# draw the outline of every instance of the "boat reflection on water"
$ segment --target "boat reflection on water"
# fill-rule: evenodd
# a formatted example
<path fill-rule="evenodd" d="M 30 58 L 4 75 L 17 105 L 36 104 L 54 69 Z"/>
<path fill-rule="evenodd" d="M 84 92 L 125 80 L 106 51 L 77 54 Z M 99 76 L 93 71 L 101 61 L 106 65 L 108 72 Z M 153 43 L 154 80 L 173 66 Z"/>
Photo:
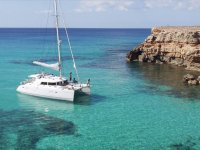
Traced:
<path fill-rule="evenodd" d="M 92 103 L 92 101 L 93 95 L 87 95 L 82 93 L 81 95 L 81 93 L 77 93 L 74 98 L 74 104 L 77 105 L 91 105 Z"/>
<path fill-rule="evenodd" d="M 36 97 L 20 94 L 21 93 L 17 94 L 18 99 L 19 103 L 19 104 L 22 108 L 29 109 L 36 109 L 34 110 L 39 111 L 46 112 L 46 113 L 50 111 L 54 111 L 58 110 L 71 112 L 74 111 L 74 103 L 72 103 L 64 101 L 59 101 L 48 99 L 37 97 Z"/>
<path fill-rule="evenodd" d="M 31 96 L 18 93 L 17 95 L 19 103 L 19 104 L 22 108 L 29 109 L 33 109 L 33 108 L 37 111 L 47 112 L 51 111 L 60 110 L 71 112 L 75 110 L 74 109 L 75 105 L 92 105 L 92 98 L 97 99 L 98 99 L 98 96 L 92 96 L 92 97 L 88 95 L 76 95 L 74 101 L 74 102 L 63 101 L 61 100 L 59 101 L 51 99 L 47 99 L 38 97 Z M 94 103 L 99 100 L 95 100 L 97 101 L 93 101 Z"/>

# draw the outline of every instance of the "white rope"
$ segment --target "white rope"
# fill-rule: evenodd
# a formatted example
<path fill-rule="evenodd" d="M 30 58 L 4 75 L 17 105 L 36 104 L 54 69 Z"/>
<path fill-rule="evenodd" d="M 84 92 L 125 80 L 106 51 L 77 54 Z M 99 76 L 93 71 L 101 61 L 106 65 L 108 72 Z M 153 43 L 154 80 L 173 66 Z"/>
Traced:
<path fill-rule="evenodd" d="M 59 5 L 62 15 L 61 14 L 62 18 L 61 16 L 62 20 L 62 21 L 64 25 L 65 33 L 67 37 L 68 43 L 72 58 L 73 62 L 73 66 L 75 70 L 78 81 L 79 83 L 80 79 L 78 73 L 78 72 L 75 61 L 72 49 L 71 44 L 69 37 L 68 31 L 66 25 L 66 23 L 63 17 L 63 12 L 60 4 L 60 0 L 58 0 Z"/>

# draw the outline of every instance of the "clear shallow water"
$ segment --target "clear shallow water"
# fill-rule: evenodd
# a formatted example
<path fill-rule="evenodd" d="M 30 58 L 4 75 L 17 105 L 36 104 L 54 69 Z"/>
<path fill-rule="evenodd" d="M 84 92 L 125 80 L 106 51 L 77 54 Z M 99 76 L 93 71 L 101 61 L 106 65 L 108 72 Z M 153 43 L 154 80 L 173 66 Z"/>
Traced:
<path fill-rule="evenodd" d="M 54 30 L 36 29 L 0 29 L 0 99 L 0 149 L 37 149 L 41 150 L 46 149 L 118 149 L 148 149 L 152 150 L 157 149 L 200 149 L 200 100 L 199 87 L 188 87 L 182 84 L 181 80 L 183 75 L 188 72 L 181 68 L 168 65 L 155 65 L 143 63 L 126 64 L 125 57 L 127 52 L 143 40 L 150 33 L 150 29 L 72 29 L 69 31 L 80 75 L 83 82 L 90 78 L 92 83 L 92 93 L 91 97 L 77 97 L 74 103 L 69 103 L 39 98 L 18 94 L 15 90 L 20 81 L 23 81 L 28 75 L 43 70 L 31 64 L 32 60 L 39 59 L 50 62 L 55 60 L 56 50 Z M 71 70 L 71 60 L 69 52 L 63 48 L 64 72 L 67 76 Z"/>

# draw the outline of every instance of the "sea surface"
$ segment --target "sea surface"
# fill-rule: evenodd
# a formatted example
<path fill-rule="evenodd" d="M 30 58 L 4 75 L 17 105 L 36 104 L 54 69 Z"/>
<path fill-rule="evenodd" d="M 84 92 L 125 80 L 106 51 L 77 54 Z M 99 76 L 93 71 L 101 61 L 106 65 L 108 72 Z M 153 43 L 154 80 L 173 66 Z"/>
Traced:
<path fill-rule="evenodd" d="M 136 62 L 132 63 L 127 63 L 125 58 L 128 51 L 132 49 L 144 40 L 151 33 L 150 29 L 69 29 L 69 34 L 81 82 L 86 82 L 89 77 L 91 80 L 91 96 L 76 97 L 74 103 L 51 100 L 23 95 L 16 92 L 16 87 L 31 74 L 44 71 L 56 74 L 56 72 L 33 65 L 31 61 L 40 60 L 51 63 L 57 60 L 55 29 L 18 29 L 0 29 L 0 150 L 28 150 L 32 149 L 43 150 L 111 150 L 187 150 L 200 149 L 200 87 L 188 87 L 182 83 L 182 78 L 184 74 L 189 73 L 184 68 L 175 66 L 143 63 Z M 63 73 L 67 78 L 71 70 L 75 74 L 73 69 L 72 60 L 63 30 L 61 31 L 62 47 Z"/>

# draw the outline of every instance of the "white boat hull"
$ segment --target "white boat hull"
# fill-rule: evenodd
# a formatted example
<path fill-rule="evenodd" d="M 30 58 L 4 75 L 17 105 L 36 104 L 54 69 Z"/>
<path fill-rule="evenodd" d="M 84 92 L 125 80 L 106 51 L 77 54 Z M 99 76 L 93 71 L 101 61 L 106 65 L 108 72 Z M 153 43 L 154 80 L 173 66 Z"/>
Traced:
<path fill-rule="evenodd" d="M 35 86 L 32 84 L 24 84 L 26 85 L 22 85 L 18 86 L 17 91 L 23 94 L 34 96 L 46 98 L 53 99 L 68 101 L 74 101 L 74 97 L 75 91 L 73 89 L 63 88 L 64 87 L 60 88 L 56 87 L 56 89 L 54 86 L 40 85 L 39 86 L 35 85 Z"/>

